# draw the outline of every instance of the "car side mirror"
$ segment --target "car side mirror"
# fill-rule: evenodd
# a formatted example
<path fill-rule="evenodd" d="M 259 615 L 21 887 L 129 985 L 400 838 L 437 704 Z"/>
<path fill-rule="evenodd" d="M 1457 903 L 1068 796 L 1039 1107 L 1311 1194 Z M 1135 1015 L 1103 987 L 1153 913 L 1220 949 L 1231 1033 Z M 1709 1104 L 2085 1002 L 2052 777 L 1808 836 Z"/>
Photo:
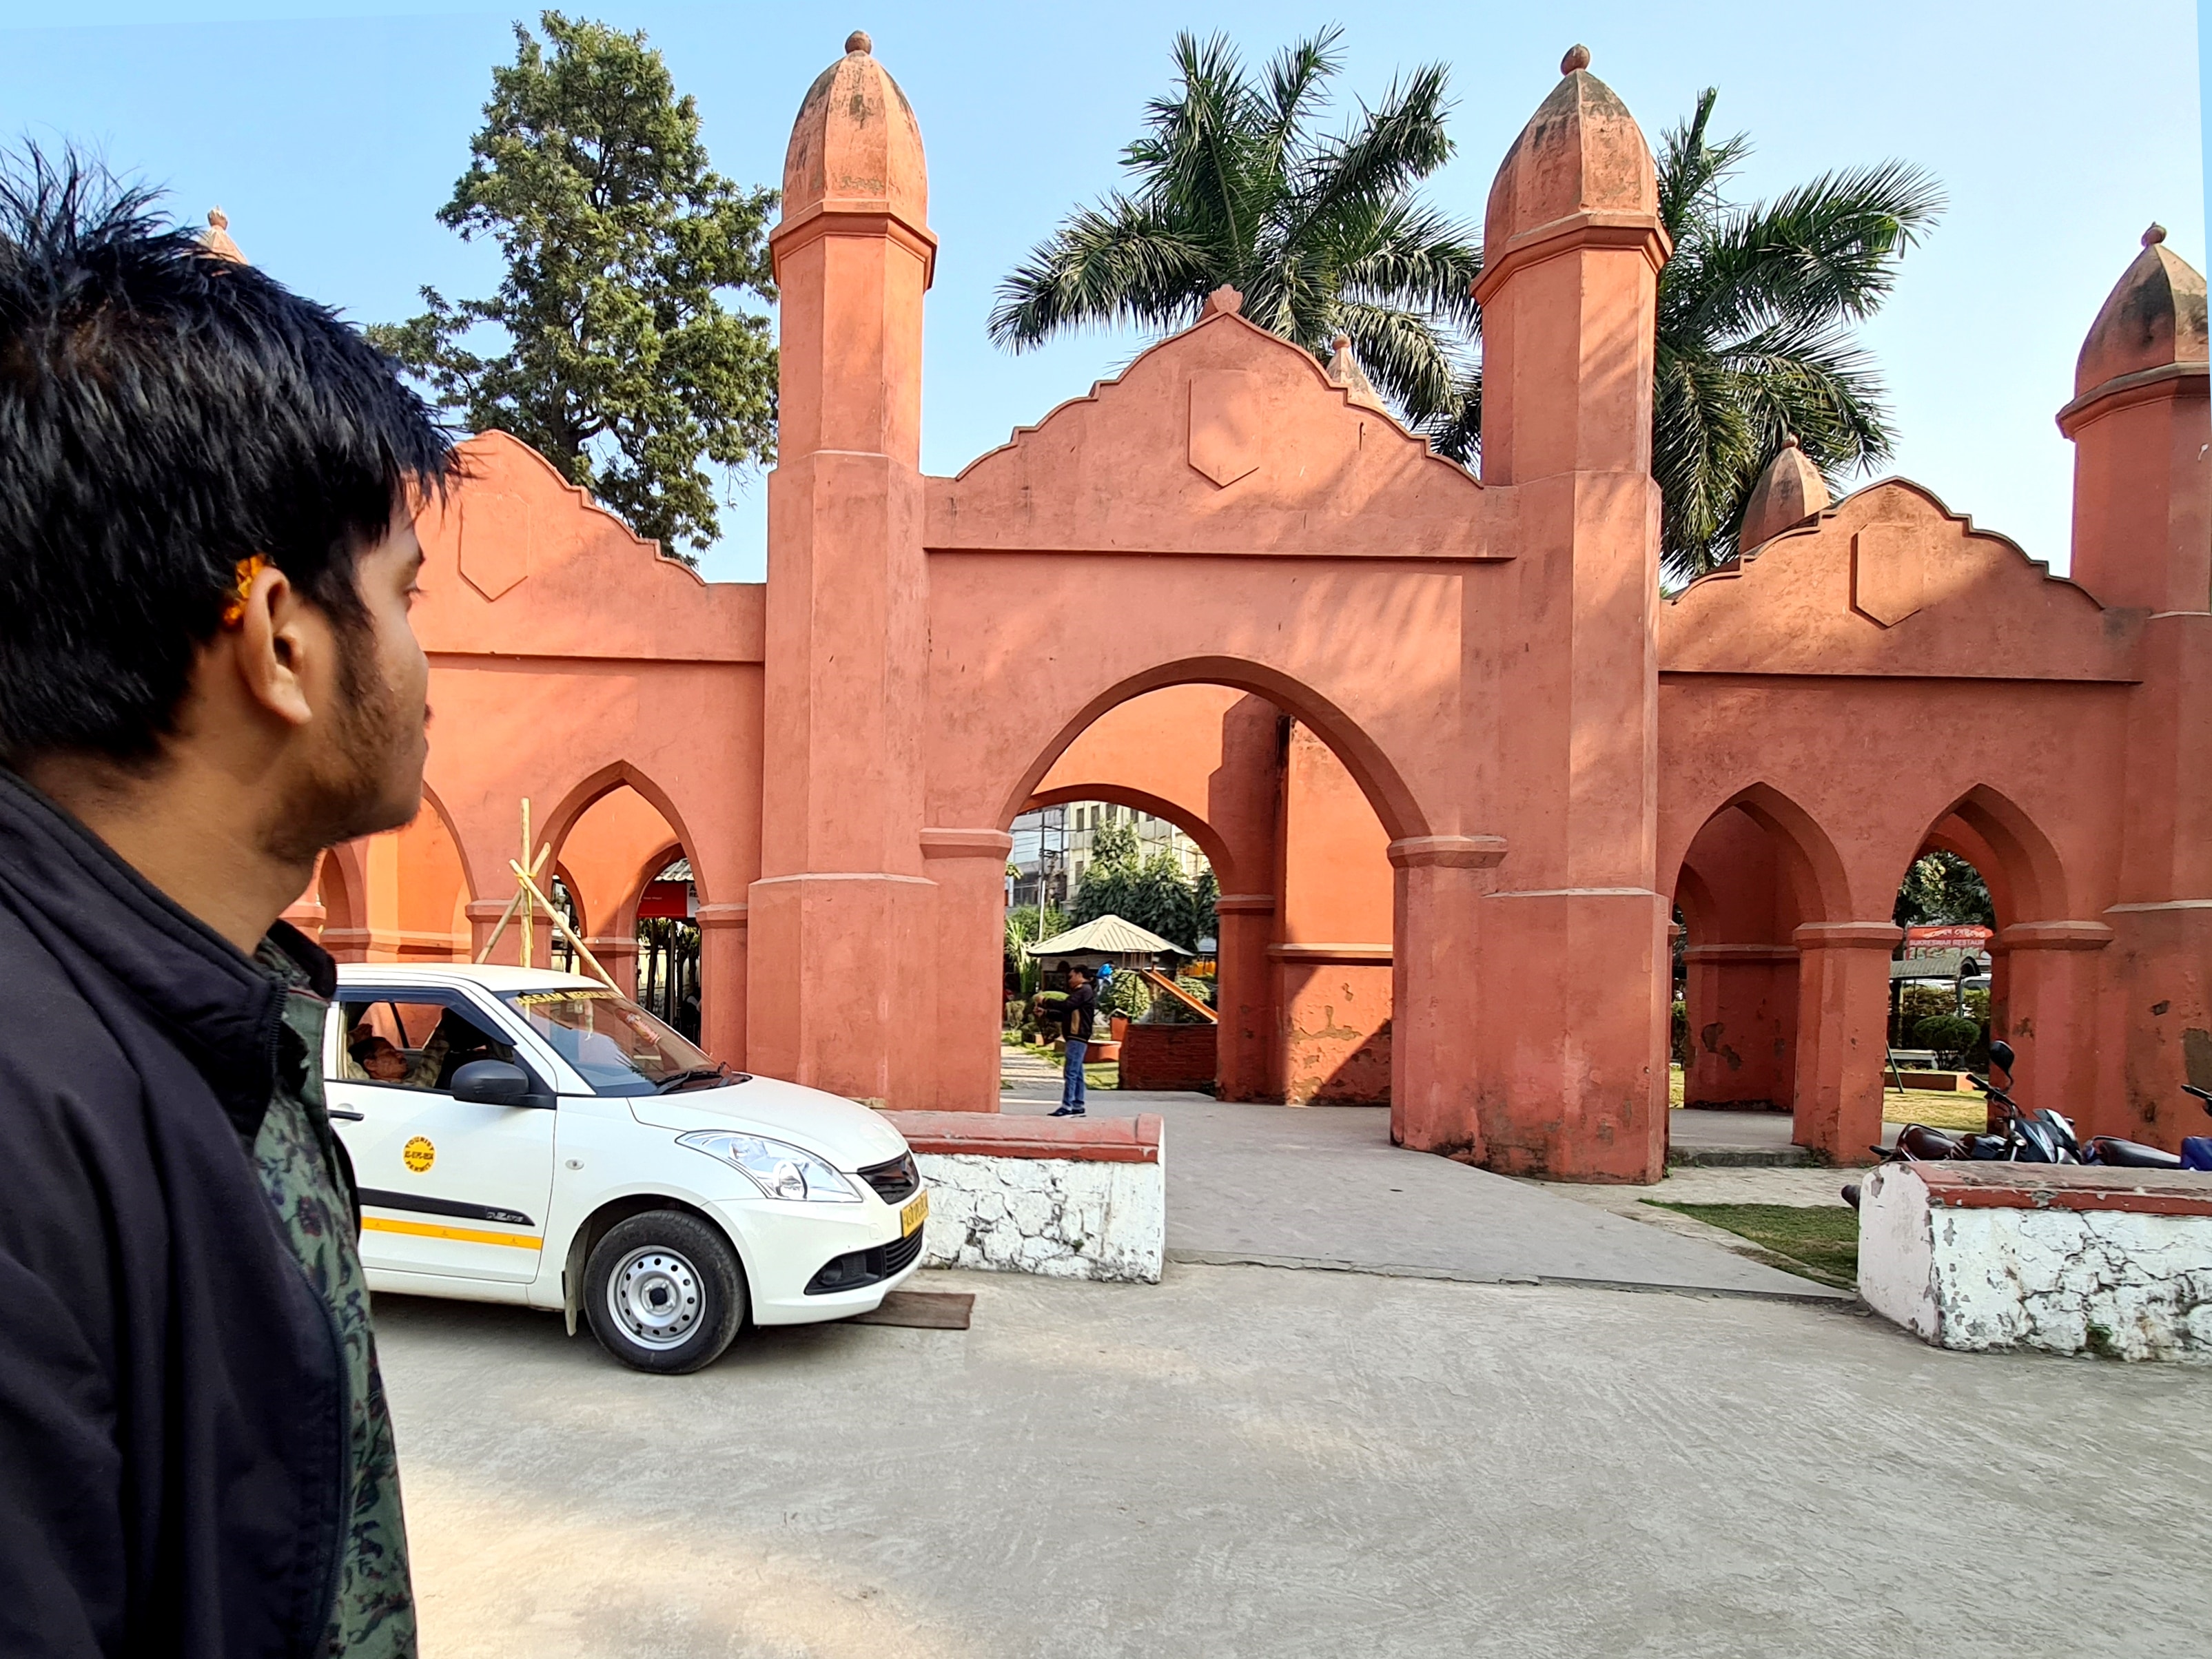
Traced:
<path fill-rule="evenodd" d="M 534 1091 L 531 1076 L 520 1067 L 507 1061 L 486 1060 L 470 1062 L 458 1068 L 452 1078 L 451 1093 L 455 1100 L 465 1103 L 519 1108 L 540 1108 L 552 1105 L 551 1097 Z"/>

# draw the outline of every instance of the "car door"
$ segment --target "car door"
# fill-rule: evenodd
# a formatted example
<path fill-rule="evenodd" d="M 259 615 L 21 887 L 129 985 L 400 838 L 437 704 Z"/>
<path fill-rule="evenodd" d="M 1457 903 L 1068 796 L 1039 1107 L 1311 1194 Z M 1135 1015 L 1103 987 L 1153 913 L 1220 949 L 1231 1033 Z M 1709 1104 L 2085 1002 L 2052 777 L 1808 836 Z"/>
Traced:
<path fill-rule="evenodd" d="M 526 1283 L 536 1279 L 551 1182 L 556 1113 L 551 1109 L 458 1102 L 449 1091 L 453 1072 L 474 1059 L 496 1059 L 523 1066 L 550 1100 L 550 1090 L 498 1017 L 455 989 L 419 987 L 368 988 L 341 986 L 326 1063 L 326 1093 L 334 1121 L 352 1160 L 363 1213 L 361 1252 L 365 1266 L 386 1272 Z"/>

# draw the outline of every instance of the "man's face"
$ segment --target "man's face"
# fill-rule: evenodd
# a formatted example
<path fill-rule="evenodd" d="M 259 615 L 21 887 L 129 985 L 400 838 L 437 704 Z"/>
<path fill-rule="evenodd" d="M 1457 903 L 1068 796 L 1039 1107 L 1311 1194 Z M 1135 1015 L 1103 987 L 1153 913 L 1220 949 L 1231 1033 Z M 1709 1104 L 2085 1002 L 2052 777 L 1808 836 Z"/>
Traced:
<path fill-rule="evenodd" d="M 422 551 L 410 518 L 356 560 L 355 575 L 362 617 L 321 618 L 330 633 L 335 672 L 319 690 L 318 717 L 301 736 L 307 747 L 285 815 L 301 852 L 407 824 L 419 811 L 428 746 L 428 659 L 413 631 L 410 614 L 419 590 Z"/>
<path fill-rule="evenodd" d="M 363 1070 L 372 1079 L 386 1083 L 404 1081 L 408 1070 L 404 1056 L 386 1039 L 375 1038 L 360 1061 Z"/>

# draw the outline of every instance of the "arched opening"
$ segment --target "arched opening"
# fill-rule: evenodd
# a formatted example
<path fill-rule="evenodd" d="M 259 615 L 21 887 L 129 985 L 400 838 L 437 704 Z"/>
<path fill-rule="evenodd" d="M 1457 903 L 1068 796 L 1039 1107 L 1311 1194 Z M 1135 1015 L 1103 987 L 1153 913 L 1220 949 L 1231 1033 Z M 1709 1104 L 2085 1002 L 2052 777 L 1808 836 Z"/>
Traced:
<path fill-rule="evenodd" d="M 1855 1005 L 1846 975 L 1853 957 L 1850 916 L 1842 862 L 1828 836 L 1801 806 L 1764 783 L 1740 791 L 1717 807 L 1692 839 L 1676 876 L 1674 896 L 1682 929 L 1678 955 L 1686 1054 L 1680 1070 L 1680 1106 L 1685 1109 L 1788 1112 L 1792 1141 L 1843 1157 L 1843 1137 L 1863 1127 L 1854 1117 L 1848 1130 L 1842 1127 L 1843 1102 L 1855 1085 L 1838 1072 L 1838 1056 L 1853 1051 L 1846 1029 Z M 1871 1100 L 1859 1116 L 1879 1121 Z"/>
<path fill-rule="evenodd" d="M 325 927 L 334 953 L 347 960 L 465 961 L 470 954 L 470 928 L 465 910 L 472 891 L 465 852 L 441 801 L 427 787 L 416 817 L 407 826 L 353 844 L 360 859 L 361 891 L 351 899 L 361 926 L 333 937 Z M 327 871 L 337 870 L 339 848 L 324 860 Z"/>
<path fill-rule="evenodd" d="M 2080 1112 L 2086 1098 L 2095 996 L 2082 951 L 2101 943 L 2102 931 L 2068 921 L 2068 881 L 2056 848 L 2028 815 L 2002 793 L 1985 785 L 1969 790 L 1932 821 L 1901 872 L 1893 919 L 1905 933 L 1893 963 L 1886 1119 L 1919 1121 L 1949 1128 L 1979 1128 L 1986 1120 L 1980 1097 L 1961 1073 L 1986 1067 L 1990 1039 L 2003 1036 L 2017 1051 L 2012 1091 L 2015 1099 Z"/>
<path fill-rule="evenodd" d="M 563 887 L 574 897 L 586 946 L 623 989 L 665 1017 L 699 991 L 696 887 L 684 836 L 659 803 L 626 780 L 602 780 L 600 792 L 579 806 L 573 795 L 557 809 L 547 826 Z M 680 879 L 683 891 L 672 909 L 666 884 Z M 671 878 L 670 868 L 681 861 L 681 878 Z M 641 957 L 649 949 L 654 953 L 641 969 Z M 562 962 L 580 967 L 565 950 Z"/>
<path fill-rule="evenodd" d="M 363 872 L 359 843 L 349 843 L 325 849 L 319 861 L 313 890 L 325 913 L 319 938 L 324 947 L 338 962 L 357 962 L 365 959 L 368 938 L 362 903 Z"/>
<path fill-rule="evenodd" d="M 696 918 L 697 897 L 690 861 L 672 848 L 652 861 L 659 866 L 646 883 L 634 912 L 636 957 L 635 997 L 641 1003 L 695 1042 L 700 1039 L 703 988 L 702 934 Z"/>
<path fill-rule="evenodd" d="M 1215 1053 L 1212 1091 L 1224 1099 L 1386 1106 L 1391 1102 L 1395 876 L 1389 854 L 1391 836 L 1367 783 L 1317 723 L 1243 684 L 1178 679 L 1167 684 L 1139 682 L 1060 732 L 1028 773 L 1029 793 L 1010 805 L 1009 825 L 1024 811 L 1080 803 L 1086 821 L 1061 830 L 1066 838 L 1095 834 L 1113 811 L 1146 814 L 1176 825 L 1202 852 L 1214 875 Z M 1062 865 L 1072 901 L 1080 888 L 1072 856 Z M 1358 761 L 1371 779 L 1380 757 L 1364 755 Z"/>
<path fill-rule="evenodd" d="M 1818 908 L 1808 915 L 1802 855 L 1793 840 L 1756 808 L 1740 800 L 1717 810 L 1692 840 L 1677 878 L 1674 900 L 1683 916 L 1680 959 L 1688 1057 L 1680 1067 L 1681 1104 L 1687 1108 L 1791 1111 L 1795 1102 L 1799 980 L 1798 926 L 1823 917 Z"/>
<path fill-rule="evenodd" d="M 1064 960 L 1037 956 L 1030 945 L 1112 915 L 1155 936 L 1171 950 L 1147 965 L 1173 984 L 1182 997 L 1142 973 L 1120 972 L 1099 987 L 1099 1014 L 1106 1027 L 1093 1055 L 1116 1066 L 1124 1086 L 1146 1089 L 1213 1087 L 1217 1083 L 1218 870 L 1226 854 L 1222 836 L 1208 823 L 1160 796 L 1115 784 L 1061 784 L 1044 790 L 1014 822 L 1009 865 L 1005 988 L 1010 1033 L 1025 1043 L 1039 1042 L 1049 1021 L 1045 1000 L 1064 990 Z"/>

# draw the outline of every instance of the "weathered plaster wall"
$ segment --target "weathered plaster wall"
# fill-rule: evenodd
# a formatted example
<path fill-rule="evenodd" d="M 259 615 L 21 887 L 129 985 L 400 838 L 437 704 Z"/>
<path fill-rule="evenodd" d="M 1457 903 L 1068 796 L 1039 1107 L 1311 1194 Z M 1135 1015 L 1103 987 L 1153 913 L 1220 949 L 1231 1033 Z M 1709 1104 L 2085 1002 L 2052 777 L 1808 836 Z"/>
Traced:
<path fill-rule="evenodd" d="M 2027 1348 L 2056 1353 L 2212 1363 L 2212 1181 L 2203 1182 L 2203 1202 L 2194 1214 L 2069 1208 L 2048 1201 L 1970 1208 L 1934 1200 L 1922 1166 L 1901 1164 L 1871 1170 L 1862 1188 L 1859 1289 L 1872 1309 L 1936 1346 L 1962 1351 Z M 2125 1177 L 2130 1171 L 2090 1171 Z"/>
<path fill-rule="evenodd" d="M 916 1157 L 932 1197 L 923 1259 L 926 1265 L 1030 1273 L 1048 1277 L 1158 1283 L 1164 1259 L 1165 1206 L 1164 1164 L 924 1153 Z"/>

